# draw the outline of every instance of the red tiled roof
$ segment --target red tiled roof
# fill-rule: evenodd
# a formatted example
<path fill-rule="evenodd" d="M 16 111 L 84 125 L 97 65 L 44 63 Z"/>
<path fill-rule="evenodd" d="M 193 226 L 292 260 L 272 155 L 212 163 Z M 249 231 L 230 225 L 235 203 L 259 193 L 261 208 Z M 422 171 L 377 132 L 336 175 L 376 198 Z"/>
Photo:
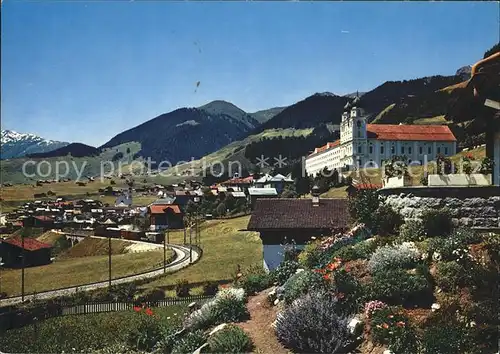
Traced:
<path fill-rule="evenodd" d="M 328 142 L 326 145 L 316 148 L 314 152 L 309 155 L 311 155 L 319 153 L 325 151 L 329 149 L 340 145 L 340 140 L 337 140 L 333 142 Z"/>
<path fill-rule="evenodd" d="M 34 216 L 34 218 L 39 220 L 42 221 L 54 221 L 53 218 L 52 218 L 48 216 L 40 215 L 42 216 Z"/>
<path fill-rule="evenodd" d="M 374 138 L 378 140 L 395 140 L 418 141 L 456 141 L 455 137 L 448 126 L 444 125 L 400 125 L 378 124 L 367 124 L 367 135 L 369 139 Z"/>
<path fill-rule="evenodd" d="M 241 178 L 233 178 L 229 180 L 222 182 L 221 184 L 225 185 L 226 184 L 251 184 L 253 181 L 253 176 L 247 176 L 249 177 Z"/>
<path fill-rule="evenodd" d="M 254 211 L 250 219 L 247 229 L 256 231 L 265 230 L 288 229 L 343 229 L 348 227 L 349 217 L 347 204 L 347 200 L 343 199 L 332 199 L 320 198 L 319 205 L 314 207 L 311 199 L 274 198 L 272 199 L 257 199 Z"/>
<path fill-rule="evenodd" d="M 379 189 L 383 187 L 383 185 L 381 184 L 361 183 L 363 184 L 356 184 L 353 186 L 357 189 Z"/>
<path fill-rule="evenodd" d="M 165 213 L 166 209 L 170 209 L 171 210 L 176 214 L 181 214 L 181 211 L 178 205 L 169 205 L 163 204 L 165 205 L 152 205 L 148 208 L 150 208 L 150 213 L 153 214 L 161 214 Z"/>
<path fill-rule="evenodd" d="M 32 238 L 25 237 L 24 240 L 24 249 L 28 251 L 34 251 L 46 248 L 52 248 L 51 244 L 44 243 Z M 20 236 L 16 236 L 11 238 L 3 240 L 3 242 L 17 247 L 22 248 L 22 239 Z"/>

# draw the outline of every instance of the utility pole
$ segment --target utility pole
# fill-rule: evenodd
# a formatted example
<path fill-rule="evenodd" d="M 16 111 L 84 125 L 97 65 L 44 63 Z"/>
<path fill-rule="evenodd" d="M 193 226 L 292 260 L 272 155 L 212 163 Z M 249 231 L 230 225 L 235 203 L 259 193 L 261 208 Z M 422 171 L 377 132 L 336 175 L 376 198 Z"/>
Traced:
<path fill-rule="evenodd" d="M 168 223 L 168 219 L 167 220 L 167 227 L 166 234 L 164 234 L 163 248 L 164 254 L 164 273 L 166 273 L 166 246 L 167 240 L 166 240 L 168 236 L 168 227 L 169 229 Z M 168 216 L 166 217 L 168 218 Z"/>
<path fill-rule="evenodd" d="M 111 292 L 112 271 L 111 269 L 112 265 L 111 260 L 111 252 L 112 254 L 111 247 L 111 238 L 109 234 L 108 235 L 108 262 L 109 278 L 108 282 L 109 286 L 109 291 Z"/>
<path fill-rule="evenodd" d="M 192 229 L 191 224 L 189 230 L 190 230 L 189 235 L 189 247 L 190 263 L 192 263 L 192 237 L 191 239 L 192 235 Z"/>
<path fill-rule="evenodd" d="M 22 302 L 24 302 L 25 296 L 25 261 L 24 236 L 24 232 L 21 233 L 22 243 L 22 280 L 21 278 L 22 287 L 21 291 L 22 295 Z"/>

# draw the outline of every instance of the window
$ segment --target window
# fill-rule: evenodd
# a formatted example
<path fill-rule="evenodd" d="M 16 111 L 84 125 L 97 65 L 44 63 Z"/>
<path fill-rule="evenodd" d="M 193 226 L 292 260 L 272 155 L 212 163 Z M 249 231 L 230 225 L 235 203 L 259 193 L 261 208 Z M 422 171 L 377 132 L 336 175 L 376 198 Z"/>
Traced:
<path fill-rule="evenodd" d="M 361 121 L 358 120 L 357 123 L 357 127 L 360 128 L 361 126 Z"/>
<path fill-rule="evenodd" d="M 411 154 L 412 154 L 412 147 L 408 147 L 408 153 Z"/>
<path fill-rule="evenodd" d="M 369 148 L 369 153 L 372 154 L 373 154 L 373 145 L 370 145 Z"/>
<path fill-rule="evenodd" d="M 448 153 L 448 149 L 449 148 L 445 147 L 445 152 L 446 156 Z"/>
<path fill-rule="evenodd" d="M 437 150 L 438 155 L 441 151 L 441 149 L 439 146 L 437 149 Z"/>
<path fill-rule="evenodd" d="M 380 153 L 383 154 L 384 154 L 384 145 L 381 145 L 380 148 Z"/>
<path fill-rule="evenodd" d="M 391 153 L 394 154 L 395 154 L 395 147 L 393 144 L 391 147 Z"/>
<path fill-rule="evenodd" d="M 358 130 L 358 138 L 361 138 L 361 130 Z"/>
<path fill-rule="evenodd" d="M 428 154 L 431 154 L 432 153 L 432 149 L 430 145 L 428 148 Z"/>
<path fill-rule="evenodd" d="M 361 154 L 362 152 L 362 146 L 358 146 L 358 153 Z"/>
<path fill-rule="evenodd" d="M 419 148 L 419 154 L 423 154 L 423 148 L 421 145 Z"/>
<path fill-rule="evenodd" d="M 403 145 L 401 148 L 401 154 L 405 154 L 405 149 Z"/>

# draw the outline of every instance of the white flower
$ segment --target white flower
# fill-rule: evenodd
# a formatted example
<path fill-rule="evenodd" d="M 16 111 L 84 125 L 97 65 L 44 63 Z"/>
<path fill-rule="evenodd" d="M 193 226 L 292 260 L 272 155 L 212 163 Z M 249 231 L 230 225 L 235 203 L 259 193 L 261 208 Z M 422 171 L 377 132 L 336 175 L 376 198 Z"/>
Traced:
<path fill-rule="evenodd" d="M 442 255 L 440 253 L 436 252 L 434 252 L 432 256 L 432 259 L 435 261 L 440 261 L 442 259 Z"/>
<path fill-rule="evenodd" d="M 300 269 L 297 269 L 295 274 L 297 274 L 302 272 L 305 270 L 302 268 L 298 268 Z"/>
<path fill-rule="evenodd" d="M 440 309 L 441 307 L 441 305 L 437 303 L 433 303 L 431 307 L 432 311 L 435 311 Z"/>

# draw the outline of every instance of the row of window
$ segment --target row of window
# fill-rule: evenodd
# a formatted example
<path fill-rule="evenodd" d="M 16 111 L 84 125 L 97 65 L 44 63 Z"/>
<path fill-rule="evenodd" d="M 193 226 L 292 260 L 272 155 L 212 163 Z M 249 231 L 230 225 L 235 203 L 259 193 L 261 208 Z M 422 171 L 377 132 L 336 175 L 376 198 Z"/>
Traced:
<path fill-rule="evenodd" d="M 412 155 L 412 148 L 411 146 L 407 148 L 407 151 L 403 145 L 401 148 L 401 154 L 403 155 L 407 153 Z M 396 150 L 395 145 L 391 146 L 391 154 L 396 154 Z M 373 145 L 369 145 L 369 153 L 373 155 Z M 383 145 L 381 145 L 380 148 L 380 153 L 383 155 L 385 150 Z M 362 146 L 358 146 L 358 153 L 362 155 Z M 428 145 L 428 154 L 432 154 L 432 147 Z M 449 151 L 448 147 L 444 147 L 444 154 L 446 154 L 447 155 Z M 421 145 L 419 148 L 419 154 L 423 154 L 423 148 Z M 437 147 L 437 153 L 440 154 L 441 152 L 441 147 Z"/>

